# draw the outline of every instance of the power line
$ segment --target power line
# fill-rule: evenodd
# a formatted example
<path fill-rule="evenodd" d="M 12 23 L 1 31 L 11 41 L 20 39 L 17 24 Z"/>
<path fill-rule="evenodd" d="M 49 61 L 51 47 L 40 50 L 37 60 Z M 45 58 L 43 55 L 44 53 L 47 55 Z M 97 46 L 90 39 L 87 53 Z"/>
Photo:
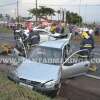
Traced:
<path fill-rule="evenodd" d="M 62 2 L 53 2 L 55 3 L 45 2 L 46 3 L 39 2 L 38 5 L 51 6 L 56 6 L 54 7 L 59 6 L 70 6 L 68 7 L 73 6 L 74 7 L 75 6 L 79 6 L 79 4 L 70 4 Z M 100 6 L 100 3 L 90 4 L 87 3 L 88 6 Z M 36 3 L 35 2 L 33 3 L 29 2 L 27 3 L 21 3 L 24 5 L 25 4 L 30 5 L 28 4 L 33 4 L 35 7 Z M 87 4 L 82 3 L 81 6 L 85 6 Z"/>
<path fill-rule="evenodd" d="M 39 2 L 38 4 L 40 5 L 51 6 L 79 6 L 80 4 L 72 4 L 59 3 L 54 3 L 56 2 L 52 3 L 46 3 L 48 2 L 44 3 Z M 100 6 L 100 4 L 98 3 L 94 4 L 88 4 L 86 5 L 89 6 Z M 36 5 L 36 3 L 27 3 L 30 4 Z M 85 6 L 86 4 L 81 4 L 81 5 L 81 6 Z M 24 2 L 23 5 L 25 4 Z"/>
<path fill-rule="evenodd" d="M 70 4 L 56 4 L 58 3 L 54 4 L 55 3 L 51 4 L 45 3 L 44 4 L 40 3 L 38 4 L 40 5 L 53 6 L 80 6 L 76 4 L 77 5 L 73 4 L 72 5 Z M 5 5 L 0 5 L 0 7 L 2 7 L 14 5 L 18 2 L 16 0 L 16 2 L 4 4 Z M 87 4 L 87 6 L 100 6 L 100 4 Z M 81 6 L 85 6 L 85 4 L 81 4 Z M 34 3 L 34 5 L 35 5 L 35 4 Z"/>
<path fill-rule="evenodd" d="M 75 5 L 75 4 L 70 5 L 72 4 L 68 5 L 70 4 L 61 4 L 63 5 L 59 4 L 61 5 L 57 4 L 48 4 L 44 3 L 46 4 L 39 4 L 39 5 L 52 6 L 74 6 L 72 7 L 77 6 L 79 6 L 79 4 Z M 89 6 L 100 6 L 100 4 L 87 4 L 88 7 Z M 81 6 L 85 6 L 86 4 L 81 4 Z"/>
<path fill-rule="evenodd" d="M 12 2 L 14 3 L 9 3 L 2 5 L 0 5 L 0 7 L 10 6 L 13 5 L 14 5 L 18 2 Z"/>

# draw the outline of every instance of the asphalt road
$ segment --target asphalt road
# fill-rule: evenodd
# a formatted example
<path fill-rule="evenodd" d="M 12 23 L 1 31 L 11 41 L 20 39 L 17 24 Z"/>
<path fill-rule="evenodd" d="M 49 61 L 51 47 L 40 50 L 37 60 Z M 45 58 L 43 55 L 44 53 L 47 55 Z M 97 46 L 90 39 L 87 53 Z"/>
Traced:
<path fill-rule="evenodd" d="M 0 34 L 0 45 L 5 44 L 7 44 L 13 46 L 15 45 L 15 42 L 13 34 L 1 33 Z"/>

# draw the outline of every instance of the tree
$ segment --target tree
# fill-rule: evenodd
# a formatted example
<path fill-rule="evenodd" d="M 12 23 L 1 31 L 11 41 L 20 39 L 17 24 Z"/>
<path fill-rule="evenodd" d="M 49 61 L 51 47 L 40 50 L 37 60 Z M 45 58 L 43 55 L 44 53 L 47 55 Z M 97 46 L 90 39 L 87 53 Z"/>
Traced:
<path fill-rule="evenodd" d="M 67 11 L 66 14 L 66 21 L 67 23 L 71 23 L 71 15 L 69 11 Z"/>
<path fill-rule="evenodd" d="M 7 14 L 5 16 L 8 22 L 10 20 L 11 16 Z"/>
<path fill-rule="evenodd" d="M 0 14 L 0 18 L 3 18 L 3 16 L 4 15 Z"/>
<path fill-rule="evenodd" d="M 34 14 L 36 17 L 36 13 L 38 17 L 46 16 L 47 17 L 48 16 L 55 15 L 55 13 L 54 9 L 43 6 L 39 6 L 41 7 L 37 9 L 37 10 L 36 12 L 36 8 L 35 8 L 28 10 L 30 14 L 31 13 L 34 17 Z"/>
<path fill-rule="evenodd" d="M 58 17 L 58 22 L 60 20 L 60 16 L 61 12 L 60 10 L 57 11 Z"/>
<path fill-rule="evenodd" d="M 80 16 L 76 13 L 71 12 L 67 11 L 66 14 L 66 22 L 70 24 L 81 24 L 82 22 L 82 17 Z"/>

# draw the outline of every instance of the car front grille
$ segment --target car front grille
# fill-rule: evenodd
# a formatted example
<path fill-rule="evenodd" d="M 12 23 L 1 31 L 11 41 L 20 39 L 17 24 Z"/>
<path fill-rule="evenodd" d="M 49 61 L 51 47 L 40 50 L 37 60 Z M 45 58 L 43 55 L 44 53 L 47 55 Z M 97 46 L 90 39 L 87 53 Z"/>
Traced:
<path fill-rule="evenodd" d="M 21 78 L 20 77 L 20 82 L 24 83 L 25 84 L 33 86 L 36 86 L 42 83 L 39 82 L 28 80 Z"/>

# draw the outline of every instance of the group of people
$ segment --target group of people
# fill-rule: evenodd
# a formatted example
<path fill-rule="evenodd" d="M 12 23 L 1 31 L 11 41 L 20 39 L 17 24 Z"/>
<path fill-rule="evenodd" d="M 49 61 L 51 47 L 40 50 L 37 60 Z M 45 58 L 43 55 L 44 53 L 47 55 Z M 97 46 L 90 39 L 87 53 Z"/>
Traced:
<path fill-rule="evenodd" d="M 84 30 L 80 31 L 79 30 L 75 31 L 75 35 L 76 34 L 81 36 L 80 51 L 81 50 L 85 49 L 88 50 L 88 55 L 87 52 L 83 52 L 85 53 L 81 55 L 85 55 L 90 56 L 91 51 L 93 50 L 95 46 L 94 45 L 94 40 L 93 35 L 94 37 L 94 33 L 93 29 L 89 28 L 91 29 L 84 28 Z M 63 24 L 59 23 L 55 24 L 57 23 L 53 23 L 51 26 L 50 32 L 51 30 L 52 33 L 56 33 L 54 32 L 59 33 L 64 33 L 65 29 L 65 28 Z"/>
<path fill-rule="evenodd" d="M 77 35 L 81 35 L 81 40 L 82 38 L 80 45 L 80 50 L 85 49 L 87 49 L 90 54 L 94 47 L 94 41 L 93 34 L 93 30 L 91 29 L 84 28 L 84 30 L 80 31 L 79 30 L 75 30 L 75 31 Z M 50 24 L 50 26 L 49 30 L 52 34 L 57 33 L 65 33 L 66 27 L 65 29 L 65 24 L 61 22 L 52 22 L 54 23 Z M 71 32 L 71 29 L 70 30 Z"/>
<path fill-rule="evenodd" d="M 64 33 L 65 29 L 65 27 L 64 23 L 59 22 L 57 23 L 52 23 L 50 30 L 50 32 L 54 34 L 55 33 Z"/>

